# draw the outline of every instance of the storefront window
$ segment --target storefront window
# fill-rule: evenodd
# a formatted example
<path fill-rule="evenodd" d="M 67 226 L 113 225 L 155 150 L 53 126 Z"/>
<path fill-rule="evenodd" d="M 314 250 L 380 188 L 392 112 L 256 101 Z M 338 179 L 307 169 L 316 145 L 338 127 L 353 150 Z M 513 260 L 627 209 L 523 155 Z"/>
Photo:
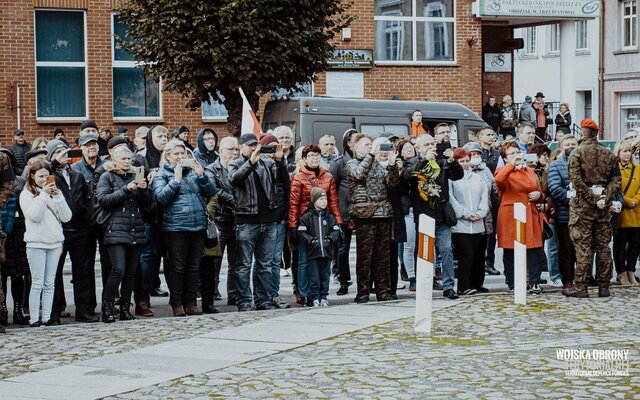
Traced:
<path fill-rule="evenodd" d="M 640 92 L 620 93 L 620 116 L 621 138 L 629 129 L 640 129 Z"/>

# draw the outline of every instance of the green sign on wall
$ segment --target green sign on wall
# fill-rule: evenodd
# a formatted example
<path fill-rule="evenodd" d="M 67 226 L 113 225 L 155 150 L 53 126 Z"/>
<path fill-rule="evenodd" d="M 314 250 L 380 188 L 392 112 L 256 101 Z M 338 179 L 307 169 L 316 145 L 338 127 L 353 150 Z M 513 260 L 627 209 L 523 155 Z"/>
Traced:
<path fill-rule="evenodd" d="M 531 17 L 566 18 L 570 19 L 581 18 L 594 18 L 598 17 L 601 6 L 601 0 L 479 0 L 480 4 L 479 17 L 487 16 L 506 17 Z"/>

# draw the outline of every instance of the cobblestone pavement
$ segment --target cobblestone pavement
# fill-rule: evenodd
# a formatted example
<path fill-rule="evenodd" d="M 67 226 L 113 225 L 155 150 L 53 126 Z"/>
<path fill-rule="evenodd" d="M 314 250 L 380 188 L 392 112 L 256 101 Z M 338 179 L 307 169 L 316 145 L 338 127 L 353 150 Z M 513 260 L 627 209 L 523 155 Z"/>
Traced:
<path fill-rule="evenodd" d="M 0 380 L 32 372 L 40 371 L 104 355 L 126 352 L 144 347 L 175 340 L 188 338 L 218 330 L 238 326 L 288 314 L 295 310 L 276 310 L 267 312 L 231 313 L 192 317 L 145 319 L 108 324 L 100 323 L 7 330 L 7 334 L 0 336 Z"/>
<path fill-rule="evenodd" d="M 529 297 L 527 306 L 515 306 L 511 297 L 504 295 L 466 297 L 454 305 L 434 314 L 434 324 L 431 338 L 413 334 L 412 319 L 402 319 L 364 329 L 235 366 L 202 374 L 191 375 L 106 399 L 205 399 L 232 398 L 236 399 L 271 398 L 393 399 L 438 398 L 536 399 L 543 398 L 625 399 L 640 398 L 640 375 L 638 341 L 640 322 L 637 318 L 639 288 L 615 288 L 610 298 L 602 299 L 593 296 L 589 299 L 568 299 L 558 294 Z M 629 366 L 619 370 L 628 370 L 629 377 L 567 377 L 568 363 L 557 359 L 556 349 L 615 350 L 629 350 Z"/>

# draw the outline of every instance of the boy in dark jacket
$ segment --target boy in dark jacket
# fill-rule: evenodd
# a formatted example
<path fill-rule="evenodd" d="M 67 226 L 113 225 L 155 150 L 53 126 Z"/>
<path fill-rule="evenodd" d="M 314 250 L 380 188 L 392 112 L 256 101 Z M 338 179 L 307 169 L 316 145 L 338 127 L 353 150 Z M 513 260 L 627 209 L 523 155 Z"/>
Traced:
<path fill-rule="evenodd" d="M 313 300 L 313 306 L 321 306 L 325 307 L 329 305 L 327 300 L 331 271 L 331 265 L 335 244 L 339 240 L 340 230 L 334 217 L 326 210 L 328 202 L 326 192 L 318 187 L 314 187 L 310 195 L 312 207 L 310 206 L 301 218 L 298 230 L 299 237 L 306 247 L 310 280 L 310 296 Z"/>

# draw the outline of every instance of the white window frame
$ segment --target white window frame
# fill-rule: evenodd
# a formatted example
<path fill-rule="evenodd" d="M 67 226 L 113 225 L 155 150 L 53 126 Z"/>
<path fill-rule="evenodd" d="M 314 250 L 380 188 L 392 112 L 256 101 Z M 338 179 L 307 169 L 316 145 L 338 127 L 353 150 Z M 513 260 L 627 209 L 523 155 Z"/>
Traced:
<path fill-rule="evenodd" d="M 637 0 L 630 0 L 626 1 L 620 1 L 621 7 L 621 24 L 620 28 L 621 34 L 620 36 L 621 44 L 620 48 L 623 50 L 631 50 L 638 49 L 638 4 Z M 627 21 L 629 21 L 629 25 L 632 30 L 633 28 L 635 34 L 631 36 L 632 43 L 628 45 L 625 44 L 625 30 L 627 25 Z M 627 4 L 632 5 L 632 12 L 635 8 L 635 13 L 625 16 L 625 11 Z"/>
<path fill-rule="evenodd" d="M 559 24 L 552 24 L 547 26 L 545 34 L 547 38 L 546 42 L 547 46 L 547 50 L 546 54 L 550 56 L 560 56 L 560 28 Z"/>
<path fill-rule="evenodd" d="M 622 118 L 622 114 L 623 110 L 640 108 L 640 103 L 623 103 L 622 98 L 624 94 L 630 94 L 640 93 L 640 91 L 635 91 L 631 90 L 629 91 L 618 92 L 618 114 L 620 118 L 620 138 L 626 132 L 628 128 L 626 126 L 625 122 Z M 639 120 L 640 122 L 640 117 Z"/>
<path fill-rule="evenodd" d="M 163 100 L 162 79 L 159 80 L 158 85 L 159 116 L 119 117 L 114 117 L 113 100 L 113 81 L 114 77 L 112 73 L 111 90 L 111 94 L 112 118 L 114 122 L 163 122 Z M 145 63 L 133 61 L 119 61 L 115 60 L 115 47 L 116 43 L 115 36 L 115 18 L 118 13 L 111 13 L 111 24 L 110 22 L 111 30 L 111 56 L 112 68 L 137 68 Z"/>
<path fill-rule="evenodd" d="M 34 59 L 35 98 L 36 98 L 36 123 L 59 122 L 66 122 L 70 123 L 81 122 L 87 119 L 90 114 L 89 103 L 89 88 L 88 79 L 89 79 L 87 63 L 88 54 L 87 25 L 87 16 L 85 10 L 69 9 L 35 8 L 33 15 Z M 38 100 L 37 67 L 83 67 L 85 76 L 85 115 L 80 117 L 38 117 L 38 109 L 37 111 Z M 42 11 L 71 12 L 82 13 L 83 17 L 84 60 L 84 62 L 79 62 L 37 61 L 36 13 Z"/>
<path fill-rule="evenodd" d="M 404 35 L 408 33 L 403 30 L 405 22 L 411 22 L 412 48 L 412 60 L 375 60 L 373 64 L 380 65 L 457 65 L 457 50 L 456 41 L 457 37 L 456 8 L 456 4 L 457 0 L 452 0 L 452 5 L 453 17 L 417 17 L 417 0 L 411 0 L 412 4 L 412 16 L 400 16 L 388 15 L 378 16 L 374 15 L 374 28 L 377 21 L 386 21 L 401 22 L 400 29 Z M 433 22 L 452 23 L 453 29 L 453 60 L 449 61 L 429 61 L 417 60 L 418 47 L 417 42 L 417 23 Z M 425 33 L 425 47 L 426 45 L 426 31 Z"/>
<path fill-rule="evenodd" d="M 581 54 L 589 53 L 590 40 L 589 39 L 589 21 L 587 20 L 575 21 L 575 31 L 576 41 L 575 45 L 576 53 Z M 580 46 L 581 39 L 584 39 L 584 46 Z M 579 28 L 582 26 L 584 29 Z"/>
<path fill-rule="evenodd" d="M 204 109 L 203 104 L 206 102 L 202 102 L 201 107 L 201 118 L 203 122 L 210 122 L 214 123 L 219 122 L 226 122 L 228 121 L 228 117 L 216 116 L 205 116 L 204 113 Z"/>
<path fill-rule="evenodd" d="M 537 45 L 538 38 L 537 25 L 532 27 L 528 27 L 524 28 L 523 34 L 525 43 L 522 53 L 522 58 L 537 58 L 538 54 L 537 50 L 538 46 Z M 532 41 L 533 43 L 532 49 L 530 49 Z"/>

